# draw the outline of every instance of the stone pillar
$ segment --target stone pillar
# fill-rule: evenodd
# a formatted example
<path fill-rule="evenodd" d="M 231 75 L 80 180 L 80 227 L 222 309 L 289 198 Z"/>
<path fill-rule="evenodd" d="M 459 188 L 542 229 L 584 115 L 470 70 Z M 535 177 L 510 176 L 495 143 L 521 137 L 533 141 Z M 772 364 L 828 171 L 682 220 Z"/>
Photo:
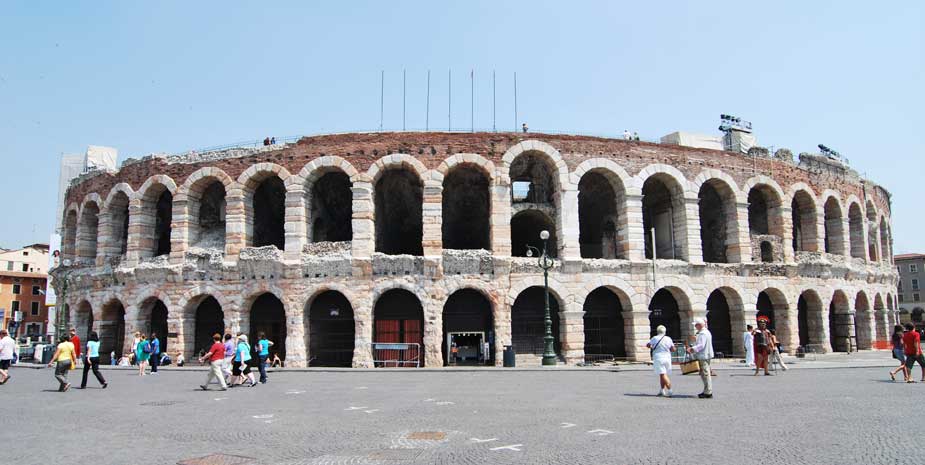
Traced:
<path fill-rule="evenodd" d="M 236 259 L 241 250 L 246 246 L 246 219 L 245 196 L 242 187 L 235 187 L 230 189 L 226 194 L 226 230 L 225 251 L 226 257 Z"/>
<path fill-rule="evenodd" d="M 808 316 L 809 328 L 809 335 L 810 343 L 821 347 L 822 353 L 831 353 L 833 349 L 830 342 L 829 313 L 829 307 L 823 304 L 822 308 L 817 318 L 813 317 L 811 310 Z M 811 323 L 815 320 L 815 324 Z"/>
<path fill-rule="evenodd" d="M 584 310 L 568 310 L 559 312 L 560 330 L 559 338 L 560 340 L 561 355 L 567 365 L 575 365 L 584 362 L 585 355 L 584 350 Z M 567 306 L 573 306 L 573 303 L 568 303 Z"/>
<path fill-rule="evenodd" d="M 145 227 L 148 222 L 146 217 L 142 219 L 142 200 L 139 198 L 132 198 L 129 203 L 129 224 L 128 241 L 126 249 L 126 265 L 132 267 L 137 265 L 142 257 L 142 248 L 146 241 L 143 237 Z"/>
<path fill-rule="evenodd" d="M 495 366 L 503 366 L 503 357 L 504 345 L 512 345 L 511 311 L 511 307 L 510 303 L 504 301 L 505 299 L 501 297 L 502 301 L 495 304 L 495 310 L 493 316 L 493 320 L 495 335 L 495 342 L 494 346 L 495 356 Z"/>
<path fill-rule="evenodd" d="M 685 196 L 684 201 L 686 224 L 684 238 L 676 238 L 676 240 L 681 240 L 685 251 L 685 256 L 690 263 L 697 264 L 703 264 L 703 259 L 702 244 L 700 234 L 699 200 L 696 196 L 692 197 Z"/>
<path fill-rule="evenodd" d="M 799 343 L 798 310 L 795 305 L 793 308 L 784 309 L 781 311 L 782 316 L 777 316 L 778 311 L 775 307 L 775 316 L 778 320 L 778 323 L 786 323 L 787 331 L 782 330 L 781 325 L 775 324 L 776 327 L 781 329 L 776 330 L 779 343 L 783 346 L 784 351 L 790 354 L 794 354 Z"/>
<path fill-rule="evenodd" d="M 822 253 L 826 252 L 825 245 L 825 223 L 824 208 L 820 209 L 817 209 L 816 220 L 814 227 L 815 227 L 816 249 L 818 252 Z"/>
<path fill-rule="evenodd" d="M 564 188 L 560 194 L 560 204 L 557 212 L 561 226 L 558 228 L 561 233 L 557 238 L 560 242 L 560 246 L 562 251 L 561 258 L 567 261 L 581 261 L 579 237 L 579 221 L 578 198 L 578 192 L 577 188 L 570 187 Z"/>
<path fill-rule="evenodd" d="M 107 262 L 109 257 L 118 256 L 119 252 L 115 244 L 116 240 L 113 236 L 112 221 L 112 216 L 109 211 L 105 210 L 100 213 L 98 227 L 97 252 L 95 263 L 97 267 L 103 266 Z"/>
<path fill-rule="evenodd" d="M 875 325 L 875 341 L 882 342 L 890 341 L 892 329 L 889 324 L 887 312 L 883 309 L 879 309 L 874 311 Z"/>
<path fill-rule="evenodd" d="M 741 263 L 752 263 L 752 249 L 749 225 L 748 220 L 748 202 L 737 202 L 735 209 L 735 221 L 737 225 L 737 234 L 739 245 L 739 258 Z"/>
<path fill-rule="evenodd" d="M 443 367 L 442 352 L 443 337 L 442 330 L 442 308 L 439 303 L 430 298 L 426 298 L 422 303 L 424 311 L 424 332 L 423 336 L 424 364 L 425 367 Z"/>
<path fill-rule="evenodd" d="M 845 211 L 841 221 L 841 235 L 842 241 L 840 241 L 839 247 L 841 247 L 842 255 L 843 255 L 849 258 L 851 257 L 851 245 L 850 241 L 851 237 L 850 230 L 850 226 L 848 218 L 847 211 Z"/>
<path fill-rule="evenodd" d="M 352 256 L 356 259 L 369 259 L 375 250 L 374 203 L 372 195 L 372 183 L 365 181 L 355 181 L 351 188 L 353 197 L 352 206 L 352 228 L 353 232 L 352 245 Z"/>
<path fill-rule="evenodd" d="M 284 302 L 287 329 L 286 338 L 286 362 L 287 366 L 300 367 L 306 367 L 308 358 L 307 355 L 308 350 L 306 343 L 304 309 L 300 301 L 305 301 L 301 299 L 301 293 L 294 293 L 291 297 Z"/>
<path fill-rule="evenodd" d="M 634 188 L 632 194 L 629 188 L 625 196 L 626 204 L 627 228 L 626 236 L 627 244 L 627 252 L 626 257 L 632 261 L 641 261 L 645 260 L 645 252 L 644 248 L 645 232 L 643 222 L 643 218 L 642 195 Z M 648 325 L 646 332 L 648 335 Z M 645 357 L 649 357 L 647 352 Z"/>
<path fill-rule="evenodd" d="M 189 212 L 189 203 L 188 196 L 184 194 L 179 194 L 173 198 L 171 217 L 172 221 L 170 234 L 171 250 L 169 256 L 171 263 L 176 264 L 183 262 L 186 250 L 188 250 L 191 224 Z"/>
<path fill-rule="evenodd" d="M 624 323 L 625 347 L 628 360 L 640 362 L 651 361 L 651 355 L 649 351 L 645 346 L 650 339 L 650 332 L 649 311 L 647 310 L 629 311 L 623 311 L 622 315 Z"/>
<path fill-rule="evenodd" d="M 794 263 L 794 253 L 792 244 L 793 238 L 793 232 L 792 211 L 789 206 L 782 206 L 777 208 L 780 212 L 779 217 L 782 222 L 781 228 L 782 236 L 782 251 L 783 261 L 786 263 Z"/>
<path fill-rule="evenodd" d="M 424 180 L 422 212 L 422 219 L 423 223 L 422 228 L 422 247 L 424 256 L 433 259 L 439 260 L 442 256 L 443 245 L 442 244 L 442 192 L 443 188 L 441 183 L 431 179 Z"/>
<path fill-rule="evenodd" d="M 498 256 L 507 257 L 511 256 L 511 234 L 510 223 L 512 207 L 511 208 L 510 185 L 499 182 L 491 186 L 491 242 L 493 255 Z M 500 359 L 496 356 L 496 360 Z"/>
<path fill-rule="evenodd" d="M 299 183 L 287 186 L 285 201 L 285 215 L 284 232 L 285 236 L 284 253 L 284 259 L 287 261 L 300 261 L 302 251 L 307 239 L 306 228 L 307 220 L 306 215 L 305 192 L 303 184 Z M 287 360 L 289 357 L 289 351 L 287 342 Z"/>
<path fill-rule="evenodd" d="M 874 329 L 877 323 L 874 316 L 874 312 L 867 310 L 856 310 L 855 319 L 855 330 L 858 350 L 869 350 L 875 347 L 873 343 L 875 339 Z"/>
<path fill-rule="evenodd" d="M 372 308 L 369 302 L 354 308 L 355 336 L 355 346 L 352 365 L 355 368 L 373 368 L 373 356 L 371 343 L 373 342 L 373 325 Z"/>

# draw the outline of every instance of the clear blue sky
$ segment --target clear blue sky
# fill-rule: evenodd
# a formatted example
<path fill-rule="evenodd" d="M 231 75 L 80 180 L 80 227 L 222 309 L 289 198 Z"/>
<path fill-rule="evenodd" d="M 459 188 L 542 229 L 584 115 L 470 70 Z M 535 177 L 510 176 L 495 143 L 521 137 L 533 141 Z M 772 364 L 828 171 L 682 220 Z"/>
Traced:
<path fill-rule="evenodd" d="M 89 144 L 116 146 L 122 159 L 154 152 L 173 152 L 263 137 L 376 128 L 379 123 L 379 72 L 386 70 L 385 128 L 401 128 L 401 70 L 408 70 L 407 127 L 423 128 L 426 70 L 432 70 L 431 128 L 447 126 L 447 70 L 453 68 L 453 126 L 470 125 L 468 72 L 476 70 L 476 127 L 492 126 L 490 72 L 497 70 L 498 128 L 513 127 L 512 72 L 518 72 L 519 116 L 534 129 L 617 134 L 628 128 L 652 139 L 675 130 L 715 133 L 719 113 L 731 113 L 753 121 L 761 144 L 810 152 L 821 142 L 849 157 L 853 167 L 892 191 L 896 252 L 924 251 L 922 203 L 925 148 L 923 74 L 925 9 L 920 1 L 875 3 L 835 1 L 751 2 L 380 2 L 291 2 L 246 2 L 25 2 L 0 3 L 0 189 L 1 247 L 13 247 L 48 239 L 53 220 L 60 153 L 81 153 Z"/>

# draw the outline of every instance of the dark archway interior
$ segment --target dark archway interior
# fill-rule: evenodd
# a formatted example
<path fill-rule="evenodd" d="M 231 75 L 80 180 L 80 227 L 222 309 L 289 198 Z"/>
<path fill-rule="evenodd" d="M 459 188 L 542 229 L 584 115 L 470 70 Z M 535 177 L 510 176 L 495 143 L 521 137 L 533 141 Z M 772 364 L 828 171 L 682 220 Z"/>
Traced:
<path fill-rule="evenodd" d="M 762 291 L 758 296 L 756 303 L 757 314 L 756 318 L 767 318 L 768 322 L 768 329 L 775 329 L 776 324 L 772 300 L 770 298 L 767 292 Z"/>
<path fill-rule="evenodd" d="M 521 202 L 554 205 L 557 185 L 551 168 L 544 158 L 534 153 L 526 153 L 517 157 L 512 164 L 510 170 L 510 177 L 513 184 L 512 188 L 513 202 Z"/>
<path fill-rule="evenodd" d="M 622 314 L 623 308 L 618 296 L 608 289 L 601 287 L 591 292 L 586 298 L 583 306 L 584 316 L 584 347 L 585 355 L 610 355 L 617 358 L 626 358 L 624 323 Z"/>
<path fill-rule="evenodd" d="M 422 211 L 423 187 L 416 175 L 406 169 L 389 169 L 382 174 L 375 186 L 375 208 L 376 252 L 392 255 L 406 254 L 413 255 L 423 255 L 422 239 L 423 235 Z"/>
<path fill-rule="evenodd" d="M 816 251 L 817 247 L 814 243 L 816 239 L 816 214 L 815 205 L 811 197 L 805 191 L 799 191 L 794 196 L 791 205 L 793 232 L 792 245 L 794 251 Z"/>
<path fill-rule="evenodd" d="M 619 244 L 617 225 L 618 221 L 616 194 L 610 181 L 602 174 L 595 172 L 590 172 L 581 177 L 578 188 L 579 234 L 581 258 L 598 258 L 611 259 L 618 258 Z"/>
<path fill-rule="evenodd" d="M 770 242 L 766 241 L 762 241 L 760 244 L 760 251 L 761 261 L 764 263 L 769 263 L 774 261 L 773 252 L 773 248 Z"/>
<path fill-rule="evenodd" d="M 155 206 L 155 251 L 154 256 L 168 255 L 171 250 L 171 245 L 170 238 L 171 234 L 172 210 L 172 195 L 169 190 L 164 189 L 157 199 Z"/>
<path fill-rule="evenodd" d="M 706 304 L 707 312 L 708 328 L 712 334 L 714 351 L 729 356 L 733 354 L 733 339 L 731 321 L 730 307 L 725 295 L 719 290 L 715 290 L 709 296 Z"/>
<path fill-rule="evenodd" d="M 663 324 L 666 328 L 666 334 L 675 341 L 679 343 L 682 342 L 681 335 L 680 308 L 672 293 L 666 289 L 660 289 L 652 298 L 649 306 L 650 336 L 656 335 L 656 327 Z"/>
<path fill-rule="evenodd" d="M 419 351 L 416 356 L 423 368 L 425 360 L 425 350 L 423 344 L 423 329 L 424 317 L 422 304 L 414 294 L 404 289 L 392 289 L 381 295 L 374 306 L 374 331 L 373 338 L 375 343 L 395 343 L 418 344 Z M 414 361 L 415 354 L 411 351 L 405 351 L 401 353 L 385 350 L 383 356 L 391 360 L 397 360 L 407 366 Z M 385 366 L 378 362 L 376 366 Z"/>
<path fill-rule="evenodd" d="M 463 289 L 453 293 L 448 299 L 443 309 L 443 359 L 444 365 L 448 364 L 448 355 L 447 347 L 449 342 L 448 338 L 451 333 L 469 332 L 474 333 L 484 333 L 483 343 L 487 340 L 490 346 L 488 356 L 490 365 L 494 360 L 494 343 L 495 339 L 491 304 L 485 296 L 473 289 Z M 466 352 L 481 353 L 482 347 L 470 347 Z M 462 354 L 463 347 L 457 347 Z M 473 338 L 470 342 L 475 343 L 477 339 Z"/>
<path fill-rule="evenodd" d="M 322 242 L 327 241 L 336 242 L 352 240 L 352 183 L 348 175 L 340 171 L 333 171 L 324 174 L 313 183 L 311 195 L 311 210 L 309 218 L 312 222 L 312 242 Z"/>
<path fill-rule="evenodd" d="M 165 304 L 160 300 L 156 300 L 151 308 L 149 327 L 149 339 L 151 338 L 153 333 L 156 333 L 159 343 L 161 352 L 167 352 L 168 330 L 168 310 Z"/>
<path fill-rule="evenodd" d="M 125 255 L 127 251 L 129 218 L 129 198 L 124 192 L 117 192 L 113 198 L 109 206 L 110 216 L 110 224 L 112 229 L 111 236 L 116 241 L 115 248 L 119 256 Z"/>
<path fill-rule="evenodd" d="M 680 252 L 676 246 L 678 238 L 675 237 L 675 209 L 671 192 L 665 182 L 655 177 L 651 177 L 645 181 L 643 188 L 643 225 L 645 233 L 645 256 L 649 259 L 653 258 L 652 236 L 654 228 L 656 259 L 671 259 L 680 258 Z"/>
<path fill-rule="evenodd" d="M 80 236 L 80 244 L 78 254 L 84 259 L 92 262 L 96 258 L 99 232 L 99 208 L 96 203 L 88 203 L 84 206 L 80 220 L 81 220 L 79 236 Z"/>
<path fill-rule="evenodd" d="M 849 209 L 849 227 L 850 255 L 854 258 L 865 258 L 864 230 L 864 220 L 863 215 L 858 204 L 852 203 Z"/>
<path fill-rule="evenodd" d="M 841 210 L 837 202 L 834 198 L 830 197 L 826 202 L 824 206 L 825 253 L 843 254 L 842 246 L 843 242 L 843 230 Z"/>
<path fill-rule="evenodd" d="M 708 182 L 703 184 L 698 194 L 701 232 L 701 240 L 703 252 L 703 261 L 710 263 L 727 263 L 727 225 L 729 221 L 726 213 L 727 209 L 724 201 L 714 184 Z"/>
<path fill-rule="evenodd" d="M 448 249 L 481 249 L 490 250 L 490 202 L 489 179 L 483 172 L 472 167 L 463 166 L 454 169 L 445 177 L 443 184 L 442 211 L 442 232 L 443 248 Z"/>
<path fill-rule="evenodd" d="M 544 288 L 539 286 L 533 286 L 521 292 L 516 299 L 511 310 L 512 343 L 515 354 L 529 354 L 542 356 L 544 351 L 545 319 Z M 556 297 L 550 293 L 549 300 L 550 313 L 552 322 L 552 335 L 554 339 L 554 350 L 556 354 L 560 354 L 559 321 L 559 303 Z"/>
<path fill-rule="evenodd" d="M 764 235 L 769 234 L 769 213 L 768 215 L 769 203 L 766 194 L 758 187 L 754 187 L 749 191 L 748 198 L 748 211 L 749 229 L 752 234 Z"/>
<path fill-rule="evenodd" d="M 810 336 L 810 317 L 809 312 L 811 311 L 809 302 L 804 294 L 799 297 L 798 302 L 798 327 L 799 345 L 804 347 L 814 343 Z M 811 309 L 814 311 L 822 311 L 819 309 Z"/>
<path fill-rule="evenodd" d="M 224 248 L 225 243 L 226 221 L 226 193 L 224 185 L 218 181 L 212 181 L 203 191 L 200 198 L 198 225 L 199 237 L 196 245 L 201 247 L 216 248 Z"/>
<path fill-rule="evenodd" d="M 542 212 L 535 210 L 525 210 L 515 215 L 511 220 L 511 242 L 512 248 L 511 252 L 512 256 L 521 257 L 527 256 L 527 244 L 541 251 L 543 250 L 543 242 L 540 237 L 541 231 L 545 230 L 549 232 L 549 238 L 547 242 L 547 254 L 551 257 L 557 257 L 557 250 L 556 231 L 551 219 Z M 533 255 L 535 258 L 536 254 L 534 251 Z"/>
<path fill-rule="evenodd" d="M 285 310 L 281 301 L 274 294 L 266 293 L 259 296 L 251 306 L 250 317 L 250 328 L 249 343 L 256 348 L 259 333 L 263 332 L 268 340 L 274 344 L 269 349 L 271 357 L 273 353 L 278 354 L 281 360 L 285 360 L 286 352 L 286 341 L 287 331 Z"/>
<path fill-rule="evenodd" d="M 217 334 L 224 335 L 225 326 L 224 321 L 224 316 L 222 308 L 218 301 L 213 297 L 209 296 L 202 301 L 197 307 L 195 313 L 194 346 L 194 354 L 198 355 L 207 352 L 209 347 L 213 344 L 212 335 Z"/>
<path fill-rule="evenodd" d="M 853 315 L 849 314 L 847 297 L 840 293 L 836 293 L 831 302 L 829 308 L 829 328 L 830 344 L 833 352 L 848 352 L 848 340 L 852 335 Z"/>
<path fill-rule="evenodd" d="M 260 182 L 253 195 L 253 211 L 254 221 L 253 228 L 254 240 L 253 244 L 255 247 L 274 246 L 280 250 L 284 250 L 285 244 L 284 224 L 285 220 L 285 186 L 282 180 L 276 176 L 271 176 Z"/>
<path fill-rule="evenodd" d="M 111 363 L 111 352 L 115 351 L 118 356 L 124 346 L 125 324 L 125 311 L 123 305 L 117 301 L 113 301 L 103 307 L 99 334 L 100 340 L 99 354 L 101 363 L 107 365 Z"/>
<path fill-rule="evenodd" d="M 335 291 L 325 291 L 316 297 L 312 303 L 309 312 L 309 366 L 328 367 L 351 367 L 355 344 L 355 333 L 354 314 L 350 303 L 342 293 Z"/>

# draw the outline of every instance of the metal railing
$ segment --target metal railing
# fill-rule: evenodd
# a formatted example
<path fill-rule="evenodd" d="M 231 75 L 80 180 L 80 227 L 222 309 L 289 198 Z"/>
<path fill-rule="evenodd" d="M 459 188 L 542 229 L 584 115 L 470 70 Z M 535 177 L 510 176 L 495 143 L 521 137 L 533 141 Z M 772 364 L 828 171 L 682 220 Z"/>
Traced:
<path fill-rule="evenodd" d="M 421 345 L 416 343 L 375 343 L 371 343 L 373 355 L 373 362 L 375 367 L 421 367 Z"/>

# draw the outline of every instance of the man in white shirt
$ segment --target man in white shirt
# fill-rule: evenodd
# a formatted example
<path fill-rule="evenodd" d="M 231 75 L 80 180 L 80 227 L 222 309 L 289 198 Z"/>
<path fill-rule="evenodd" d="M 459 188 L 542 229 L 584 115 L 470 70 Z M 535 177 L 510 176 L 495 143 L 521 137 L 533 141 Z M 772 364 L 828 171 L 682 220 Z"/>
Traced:
<path fill-rule="evenodd" d="M 16 342 L 9 336 L 9 332 L 5 329 L 0 329 L 0 385 L 5 384 L 10 378 L 8 371 L 12 363 L 16 349 Z"/>
<path fill-rule="evenodd" d="M 751 367 L 755 365 L 754 342 L 753 338 L 753 334 L 754 330 L 752 325 L 747 325 L 746 330 L 743 334 L 743 342 L 746 354 L 745 358 L 745 362 L 747 367 Z"/>
<path fill-rule="evenodd" d="M 699 374 L 704 385 L 703 392 L 697 396 L 702 399 L 708 399 L 713 397 L 712 392 L 711 361 L 714 356 L 712 344 L 712 335 L 706 327 L 704 319 L 699 317 L 694 319 L 694 325 L 697 330 L 695 344 L 688 349 L 688 353 L 693 355 L 694 359 L 698 360 L 699 364 Z"/>

